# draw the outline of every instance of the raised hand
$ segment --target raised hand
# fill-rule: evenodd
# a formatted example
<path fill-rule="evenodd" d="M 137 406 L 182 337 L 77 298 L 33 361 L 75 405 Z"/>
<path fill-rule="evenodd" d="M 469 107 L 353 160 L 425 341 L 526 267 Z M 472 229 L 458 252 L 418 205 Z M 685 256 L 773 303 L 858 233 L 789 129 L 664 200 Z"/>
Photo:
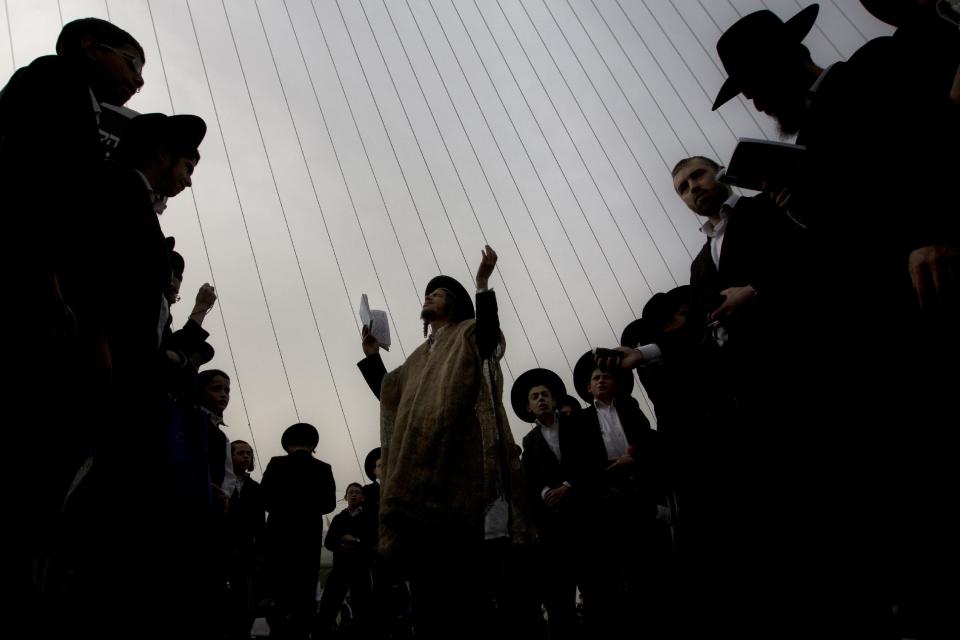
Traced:
<path fill-rule="evenodd" d="M 362 346 L 364 354 L 367 356 L 376 355 L 379 351 L 380 347 L 379 343 L 366 326 L 362 327 Z"/>
<path fill-rule="evenodd" d="M 489 277 L 493 273 L 497 260 L 497 254 L 489 245 L 485 245 L 485 249 L 482 252 L 482 258 L 476 276 L 476 285 L 477 289 L 487 289 Z"/>
<path fill-rule="evenodd" d="M 204 283 L 198 291 L 195 301 L 194 312 L 205 312 L 211 309 L 217 301 L 217 295 L 214 287 L 208 283 Z"/>

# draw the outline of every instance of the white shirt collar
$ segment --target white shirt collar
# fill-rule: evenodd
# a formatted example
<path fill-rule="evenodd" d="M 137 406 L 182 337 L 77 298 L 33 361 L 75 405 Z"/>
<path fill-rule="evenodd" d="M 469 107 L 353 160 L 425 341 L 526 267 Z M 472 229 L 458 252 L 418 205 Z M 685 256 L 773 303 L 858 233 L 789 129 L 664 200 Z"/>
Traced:
<path fill-rule="evenodd" d="M 222 416 L 206 408 L 201 406 L 200 408 L 205 414 L 209 416 L 212 421 L 218 426 L 226 426 Z"/>
<path fill-rule="evenodd" d="M 537 425 L 545 429 L 553 429 L 557 427 L 559 423 L 559 413 L 555 413 L 556 417 L 552 425 L 546 425 L 538 419 L 535 421 Z"/>
<path fill-rule="evenodd" d="M 723 232 L 731 211 L 736 205 L 740 197 L 737 193 L 732 193 L 724 202 L 720 208 L 719 215 L 721 219 L 720 223 L 714 225 L 714 223 L 708 219 L 700 228 L 701 232 L 711 238 Z"/>
<path fill-rule="evenodd" d="M 89 93 L 91 98 L 92 106 L 93 111 L 97 122 L 99 126 L 99 124 L 102 111 L 100 104 L 95 95 L 92 89 L 89 89 Z"/>
<path fill-rule="evenodd" d="M 145 175 L 139 170 L 135 168 L 135 172 L 140 176 L 147 188 L 148 192 L 154 212 L 160 216 L 167 207 L 167 197 L 156 194 L 151 184 Z"/>

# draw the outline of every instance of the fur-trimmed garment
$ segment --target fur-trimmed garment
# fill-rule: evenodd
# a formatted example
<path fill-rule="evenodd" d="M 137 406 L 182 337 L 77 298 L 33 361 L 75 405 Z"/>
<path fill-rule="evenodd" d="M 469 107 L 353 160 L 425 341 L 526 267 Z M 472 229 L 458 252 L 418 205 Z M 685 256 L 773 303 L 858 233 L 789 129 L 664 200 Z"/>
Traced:
<path fill-rule="evenodd" d="M 500 496 L 508 503 L 510 537 L 519 541 L 527 536 L 522 512 L 522 492 L 519 460 L 502 402 L 502 379 L 499 362 L 506 344 L 498 330 L 499 343 L 492 356 L 482 360 L 476 338 L 477 321 L 471 319 L 445 327 L 429 341 L 413 351 L 402 365 L 384 377 L 380 391 L 381 409 L 382 476 L 380 550 L 385 555 L 402 555 L 416 537 L 450 530 L 461 531 L 475 529 L 481 542 L 485 514 Z"/>

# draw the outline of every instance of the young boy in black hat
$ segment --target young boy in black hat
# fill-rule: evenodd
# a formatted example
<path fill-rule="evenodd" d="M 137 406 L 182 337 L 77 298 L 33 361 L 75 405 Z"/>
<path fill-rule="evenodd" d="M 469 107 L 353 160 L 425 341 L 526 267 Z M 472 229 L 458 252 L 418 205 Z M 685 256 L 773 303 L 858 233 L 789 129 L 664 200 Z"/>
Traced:
<path fill-rule="evenodd" d="M 523 438 L 522 466 L 529 495 L 527 502 L 537 530 L 539 582 L 543 600 L 549 613 L 550 638 L 574 637 L 576 630 L 576 588 L 589 580 L 585 570 L 591 556 L 578 550 L 583 527 L 585 501 L 592 499 L 594 495 L 584 471 L 581 456 L 583 448 L 574 419 L 563 415 L 557 405 L 567 397 L 566 388 L 559 376 L 550 370 L 538 368 L 529 370 L 518 377 L 511 390 L 511 401 L 514 412 L 522 421 L 534 423 L 533 429 Z M 593 616 L 592 599 L 585 604 L 585 616 Z"/>
<path fill-rule="evenodd" d="M 336 488 L 330 465 L 312 457 L 319 442 L 319 433 L 312 424 L 298 423 L 286 428 L 280 441 L 288 455 L 273 457 L 263 474 L 262 485 L 268 517 L 265 533 L 267 565 L 272 585 L 276 607 L 269 620 L 273 632 L 283 637 L 299 638 L 307 636 L 314 616 L 322 544 L 323 516 L 333 511 L 336 504 Z"/>
<path fill-rule="evenodd" d="M 95 247 L 91 247 L 91 281 L 97 283 L 97 290 L 110 292 L 109 296 L 93 294 L 88 306 L 96 324 L 91 330 L 101 332 L 107 343 L 115 383 L 121 383 L 128 371 L 154 375 L 148 364 L 156 361 L 156 353 L 170 314 L 168 297 L 172 272 L 167 243 L 160 227 L 157 210 L 166 198 L 173 197 L 192 184 L 192 175 L 200 157 L 198 148 L 206 132 L 205 122 L 197 116 L 187 115 L 168 116 L 154 112 L 133 118 L 123 132 L 116 154 L 117 162 L 106 162 L 95 224 L 98 233 Z"/>
<path fill-rule="evenodd" d="M 324 544 L 333 554 L 333 568 L 327 578 L 319 606 L 316 638 L 330 633 L 335 625 L 337 614 L 349 591 L 352 616 L 350 627 L 354 634 L 362 638 L 371 617 L 371 572 L 373 565 L 377 525 L 374 512 L 367 509 L 361 484 L 353 482 L 348 485 L 345 496 L 347 507 L 332 519 Z"/>
<path fill-rule="evenodd" d="M 574 382 L 577 394 L 590 405 L 577 415 L 577 427 L 583 440 L 584 474 L 597 489 L 597 510 L 594 517 L 602 519 L 605 536 L 591 581 L 601 595 L 594 600 L 606 609 L 597 619 L 598 624 L 614 629 L 625 609 L 633 609 L 641 628 L 653 631 L 662 620 L 655 609 L 664 606 L 664 563 L 669 544 L 667 527 L 658 520 L 658 507 L 664 500 L 666 485 L 657 435 L 635 399 L 630 396 L 634 382 L 632 373 L 621 369 L 608 369 L 598 366 L 594 352 L 586 352 L 574 366 Z M 616 590 L 617 583 L 628 585 L 626 590 Z"/>

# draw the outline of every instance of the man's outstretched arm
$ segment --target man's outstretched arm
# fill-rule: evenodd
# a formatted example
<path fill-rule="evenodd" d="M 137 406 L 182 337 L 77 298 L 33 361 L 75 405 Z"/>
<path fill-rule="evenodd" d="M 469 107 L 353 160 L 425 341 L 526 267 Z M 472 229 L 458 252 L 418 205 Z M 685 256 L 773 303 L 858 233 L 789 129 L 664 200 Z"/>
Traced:
<path fill-rule="evenodd" d="M 373 393 L 379 401 L 382 382 L 387 372 L 384 364 L 379 354 L 380 345 L 365 326 L 362 333 L 362 347 L 366 357 L 356 364 L 363 375 L 365 380 Z"/>
<path fill-rule="evenodd" d="M 476 339 L 479 352 L 482 359 L 486 359 L 493 355 L 500 341 L 500 327 L 495 292 L 488 290 L 489 278 L 497 263 L 497 254 L 488 244 L 483 251 L 480 265 L 477 272 L 476 281 L 477 292 L 476 297 Z"/>

